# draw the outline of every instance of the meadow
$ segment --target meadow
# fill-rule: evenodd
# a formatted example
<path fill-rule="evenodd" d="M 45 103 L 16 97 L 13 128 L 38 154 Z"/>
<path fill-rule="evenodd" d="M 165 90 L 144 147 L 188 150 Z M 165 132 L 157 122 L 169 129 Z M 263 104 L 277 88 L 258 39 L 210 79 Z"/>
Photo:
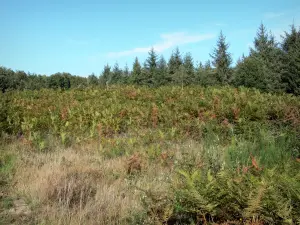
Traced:
<path fill-rule="evenodd" d="M 300 224 L 300 97 L 287 94 L 277 94 L 265 93 L 255 89 L 226 87 L 202 87 L 198 86 L 180 87 L 169 86 L 154 88 L 127 86 L 112 86 L 107 89 L 91 88 L 63 90 L 13 91 L 0 95 L 0 224 L 127 224 Z"/>

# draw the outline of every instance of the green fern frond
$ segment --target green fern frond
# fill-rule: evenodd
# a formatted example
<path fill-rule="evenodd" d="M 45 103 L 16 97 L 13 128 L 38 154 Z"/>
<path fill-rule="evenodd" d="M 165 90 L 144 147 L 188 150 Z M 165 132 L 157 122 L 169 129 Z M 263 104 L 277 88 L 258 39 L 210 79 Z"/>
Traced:
<path fill-rule="evenodd" d="M 267 185 L 263 184 L 258 187 L 256 193 L 252 192 L 249 194 L 249 198 L 247 203 L 248 207 L 244 209 L 244 210 L 243 214 L 245 218 L 250 218 L 254 216 L 258 216 L 261 211 L 263 210 L 262 202 L 264 195 L 266 191 L 266 186 Z"/>

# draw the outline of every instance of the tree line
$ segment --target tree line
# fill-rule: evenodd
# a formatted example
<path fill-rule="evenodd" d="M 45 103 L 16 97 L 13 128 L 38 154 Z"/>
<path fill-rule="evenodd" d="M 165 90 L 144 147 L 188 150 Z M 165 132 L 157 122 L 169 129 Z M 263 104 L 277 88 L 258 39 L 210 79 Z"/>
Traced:
<path fill-rule="evenodd" d="M 148 56 L 143 65 L 136 56 L 131 70 L 126 66 L 123 70 L 117 63 L 112 67 L 109 65 L 105 65 L 103 70 L 99 77 L 94 74 L 85 77 L 75 76 L 68 73 L 57 73 L 50 76 L 33 74 L 27 74 L 23 71 L 15 71 L 0 66 L 0 87 L 3 93 L 9 90 L 37 90 L 43 88 L 63 89 L 93 87 L 98 86 L 105 87 L 116 84 L 135 85 L 143 85 L 151 87 L 156 87 L 164 85 L 201 85 L 205 86 L 216 85 L 223 85 L 242 86 L 249 87 L 271 92 L 285 92 L 300 95 L 300 29 L 292 25 L 289 31 L 284 32 L 281 42 L 276 42 L 273 34 L 267 30 L 265 26 L 261 24 L 254 39 L 253 48 L 251 48 L 248 56 L 241 56 L 233 67 L 233 61 L 225 35 L 221 31 L 214 49 L 210 56 L 211 60 L 195 65 L 192 55 L 189 53 L 182 55 L 178 47 L 173 52 L 167 62 L 163 56 L 159 56 L 153 48 L 149 51 Z"/>

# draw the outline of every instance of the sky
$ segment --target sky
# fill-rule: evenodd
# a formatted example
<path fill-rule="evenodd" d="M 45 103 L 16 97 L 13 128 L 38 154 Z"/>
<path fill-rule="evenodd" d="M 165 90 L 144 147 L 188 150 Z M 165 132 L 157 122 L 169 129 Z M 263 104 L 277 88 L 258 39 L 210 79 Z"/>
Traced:
<path fill-rule="evenodd" d="M 190 0 L 181 1 L 157 0 L 146 1 L 136 0 L 86 1 L 72 0 L 0 0 L 0 66 L 32 73 L 51 75 L 57 72 L 68 72 L 74 75 L 87 76 L 93 73 L 99 75 L 107 63 L 112 66 L 117 62 L 121 68 L 127 64 L 130 70 L 136 55 L 143 64 L 149 50 L 152 46 L 159 55 L 163 55 L 168 60 L 172 50 L 178 47 L 182 54 L 191 53 L 194 59 L 195 64 L 210 59 L 209 54 L 213 51 L 221 29 L 230 45 L 229 49 L 235 62 L 243 53 L 247 55 L 252 44 L 258 28 L 262 21 L 268 29 L 272 31 L 278 41 L 283 31 L 289 30 L 292 23 L 300 27 L 300 0 L 271 1 L 257 0 L 246 1 L 240 0 L 212 1 Z"/>

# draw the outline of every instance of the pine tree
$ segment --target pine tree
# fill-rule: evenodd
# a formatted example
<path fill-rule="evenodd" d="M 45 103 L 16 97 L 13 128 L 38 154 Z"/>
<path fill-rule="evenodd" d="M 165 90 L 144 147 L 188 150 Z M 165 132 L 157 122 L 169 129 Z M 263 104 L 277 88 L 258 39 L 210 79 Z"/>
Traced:
<path fill-rule="evenodd" d="M 190 53 L 187 53 L 184 58 L 183 61 L 183 65 L 185 69 L 186 76 L 186 80 L 185 83 L 188 84 L 193 84 L 195 81 L 195 70 L 193 62 L 193 59 Z"/>
<path fill-rule="evenodd" d="M 175 63 L 175 68 L 178 69 L 179 69 L 179 67 L 183 64 L 183 60 L 182 59 L 181 54 L 178 47 L 175 49 L 174 55 Z"/>
<path fill-rule="evenodd" d="M 256 36 L 254 40 L 254 49 L 252 48 L 251 47 L 250 52 L 251 54 L 258 53 L 265 56 L 269 50 L 270 48 L 275 47 L 275 42 L 273 36 L 270 34 L 268 32 L 265 26 L 261 23 L 258 29 Z"/>
<path fill-rule="evenodd" d="M 157 75 L 155 81 L 155 85 L 157 86 L 164 85 L 171 81 L 169 76 L 168 75 L 168 70 L 166 61 L 163 56 L 161 56 L 158 62 Z"/>
<path fill-rule="evenodd" d="M 175 72 L 176 71 L 175 64 L 175 58 L 173 53 L 172 53 L 169 60 L 168 65 L 168 72 L 170 75 L 171 77 Z"/>
<path fill-rule="evenodd" d="M 235 86 L 243 86 L 247 87 L 256 88 L 264 91 L 268 91 L 268 80 L 266 74 L 270 74 L 270 70 L 266 67 L 264 62 L 262 58 L 256 57 L 246 57 L 243 61 L 239 63 L 236 67 L 234 82 Z"/>
<path fill-rule="evenodd" d="M 281 74 L 282 82 L 284 83 L 286 92 L 291 93 L 298 95 L 300 95 L 300 28 L 297 32 L 297 30 L 294 25 L 293 26 L 292 24 L 290 33 L 286 32 L 285 31 L 285 36 L 283 37 L 282 48 L 284 55 Z"/>
<path fill-rule="evenodd" d="M 108 64 L 106 65 L 105 65 L 102 73 L 100 77 L 99 76 L 99 81 L 101 85 L 106 86 L 108 86 L 111 82 L 111 68 Z"/>
<path fill-rule="evenodd" d="M 231 66 L 232 60 L 231 55 L 228 51 L 229 45 L 230 44 L 226 43 L 226 39 L 221 30 L 217 43 L 217 46 L 214 50 L 212 54 L 210 56 L 212 57 L 213 61 L 212 63 L 216 70 L 217 79 L 220 84 L 228 84 L 231 82 L 232 70 L 230 66 Z"/>
<path fill-rule="evenodd" d="M 178 46 L 172 53 L 168 63 L 169 74 L 172 75 L 176 73 L 178 70 L 179 72 L 179 67 L 183 64 L 183 60 L 182 60 L 180 52 Z"/>
<path fill-rule="evenodd" d="M 119 67 L 118 63 L 115 63 L 113 70 L 111 74 L 111 83 L 114 84 L 118 84 L 122 82 L 122 71 Z"/>
<path fill-rule="evenodd" d="M 254 40 L 254 48 L 250 48 L 250 56 L 261 57 L 268 67 L 273 67 L 275 63 L 276 64 L 278 60 L 277 56 L 279 56 L 278 53 L 279 48 L 272 33 L 267 31 L 266 27 L 265 27 L 262 23 L 258 29 L 256 36 Z"/>
<path fill-rule="evenodd" d="M 282 51 L 279 49 L 274 37 L 271 32 L 267 32 L 266 28 L 262 23 L 258 29 L 257 34 L 254 40 L 254 48 L 251 48 L 249 57 L 255 57 L 257 62 L 262 63 L 266 69 L 262 70 L 268 72 L 260 75 L 264 76 L 264 80 L 266 80 L 266 90 L 271 91 L 281 91 L 282 87 L 281 82 L 281 73 Z M 259 83 L 258 86 L 262 86 Z"/>
<path fill-rule="evenodd" d="M 145 68 L 151 73 L 155 73 L 157 68 L 157 60 L 158 56 L 157 55 L 155 52 L 154 47 L 153 49 L 152 47 L 148 53 L 148 58 L 146 60 Z"/>
<path fill-rule="evenodd" d="M 141 75 L 142 71 L 142 68 L 140 63 L 137 57 L 136 57 L 134 62 L 133 64 L 133 68 L 132 73 L 130 78 L 130 82 L 134 84 L 141 84 L 141 83 L 142 77 L 141 79 L 142 73 Z"/>
<path fill-rule="evenodd" d="M 144 67 L 145 70 L 143 74 L 143 84 L 150 86 L 151 86 L 154 84 L 154 80 L 156 76 L 157 71 L 158 57 L 156 53 L 155 52 L 154 48 L 150 48 L 152 49 L 148 52 L 148 57 L 145 62 Z"/>
<path fill-rule="evenodd" d="M 187 75 L 186 70 L 183 64 L 179 67 L 179 68 L 175 73 L 172 78 L 173 78 L 172 81 L 173 79 L 173 84 L 180 85 L 183 89 L 183 85 L 184 86 L 188 84 L 187 81 L 188 81 L 187 79 Z"/>
<path fill-rule="evenodd" d="M 285 53 L 292 52 L 290 51 L 298 50 L 299 46 L 300 38 L 300 27 L 298 31 L 297 30 L 294 24 L 290 26 L 292 27 L 291 28 L 290 33 L 289 32 L 285 32 L 284 36 L 282 36 L 283 41 L 282 42 L 282 48 Z"/>
<path fill-rule="evenodd" d="M 130 73 L 129 68 L 127 64 L 126 62 L 126 64 L 123 71 L 122 75 L 122 79 L 121 83 L 125 84 L 129 84 Z"/>
<path fill-rule="evenodd" d="M 201 63 L 203 62 L 199 62 L 197 66 L 196 65 L 195 74 L 195 81 L 194 79 L 195 84 L 201 84 L 204 76 L 205 70 L 205 68 L 203 64 Z"/>
<path fill-rule="evenodd" d="M 198 84 L 205 86 L 210 86 L 215 85 L 218 83 L 216 79 L 216 75 L 215 72 L 211 66 L 211 64 L 210 60 L 207 60 L 204 65 L 201 62 L 199 63 L 197 69 L 196 67 L 195 82 Z"/>

